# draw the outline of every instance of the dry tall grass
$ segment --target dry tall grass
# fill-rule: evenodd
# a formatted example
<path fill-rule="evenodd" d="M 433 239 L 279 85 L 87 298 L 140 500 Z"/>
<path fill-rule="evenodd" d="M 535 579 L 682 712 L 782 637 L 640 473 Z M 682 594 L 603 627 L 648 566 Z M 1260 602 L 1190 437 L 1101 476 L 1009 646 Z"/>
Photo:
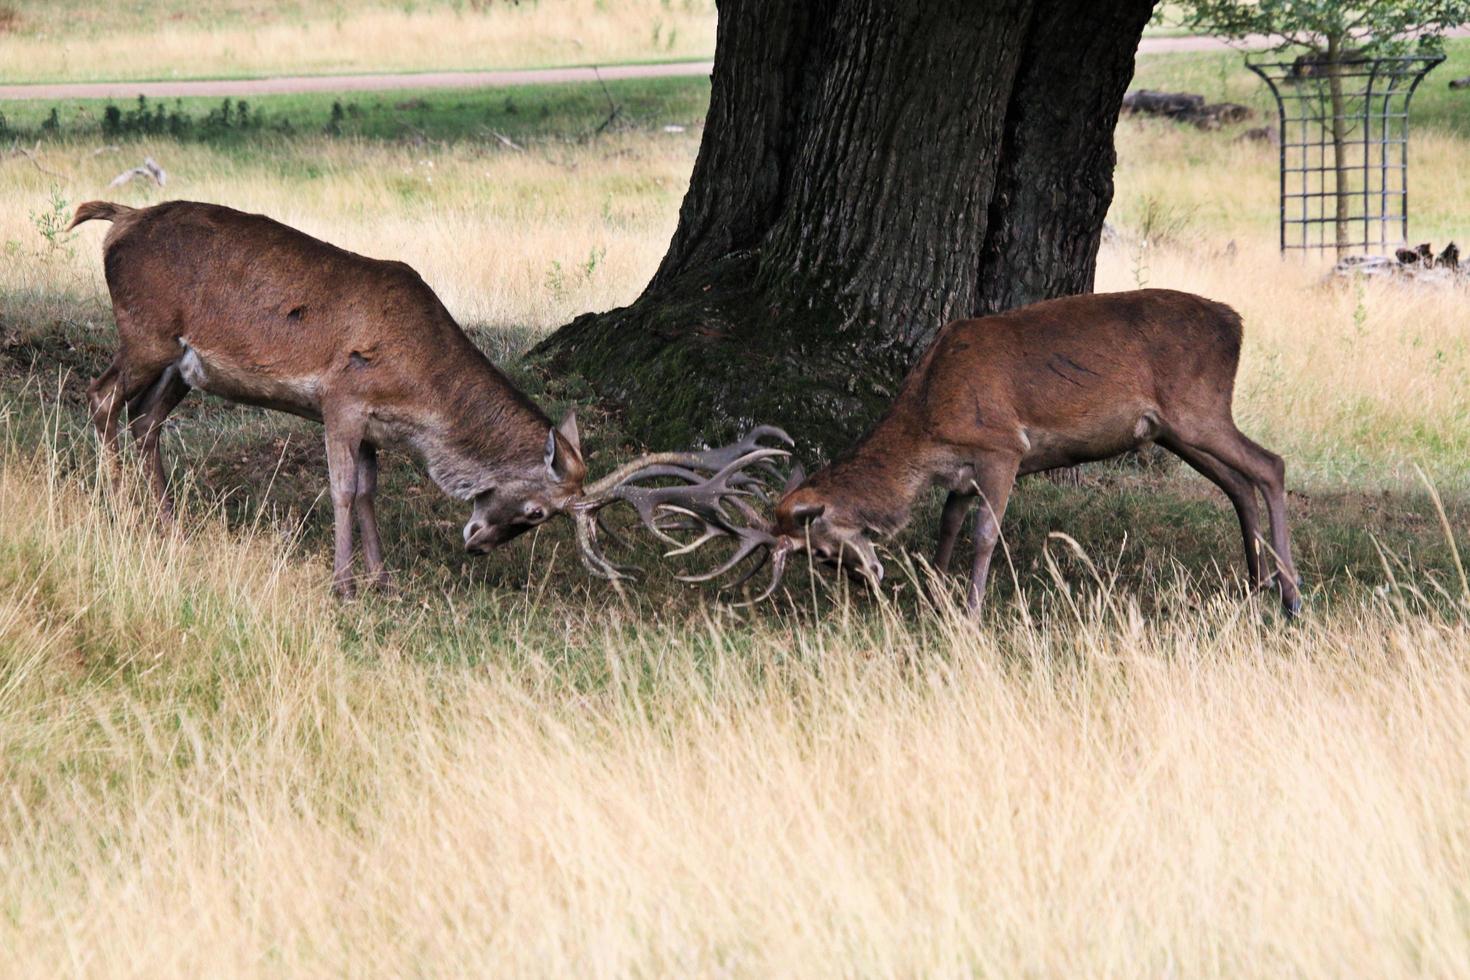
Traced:
<path fill-rule="evenodd" d="M 716 19 L 712 0 L 541 0 L 510 4 L 498 1 L 471 6 L 348 4 L 324 6 L 300 17 L 251 11 L 242 18 L 189 16 L 163 23 L 150 18 L 88 31 L 86 15 L 67 18 L 42 32 L 0 33 L 0 59 L 7 82 L 219 77 L 394 71 L 539 67 L 712 57 Z M 29 19 L 49 20 L 43 13 L 25 10 L 16 21 L 23 28 Z"/>
<path fill-rule="evenodd" d="M 54 187 L 72 204 L 98 196 L 138 205 L 179 198 L 211 201 L 267 214 L 342 246 L 376 256 L 399 258 L 416 266 L 461 321 L 548 329 L 588 310 L 628 302 L 638 294 L 667 245 L 697 148 L 697 134 L 618 134 L 589 147 L 549 140 L 524 153 L 475 145 L 421 147 L 326 140 L 284 145 L 268 156 L 243 157 L 166 139 L 150 140 L 129 148 L 128 158 L 114 152 L 92 157 L 92 144 L 63 145 L 47 151 L 46 164 L 67 174 L 65 181 L 10 163 L 0 184 L 0 239 L 24 243 L 28 252 L 45 247 L 34 226 Z M 101 224 L 81 228 L 71 249 L 0 266 L 0 289 L 76 282 L 89 291 L 105 291 L 100 274 Z M 171 176 L 166 191 L 139 185 L 112 191 L 105 186 L 119 168 L 146 153 L 166 162 Z M 308 162 L 320 177 L 303 181 L 297 169 Z"/>
<path fill-rule="evenodd" d="M 917 619 L 850 608 L 819 624 L 770 619 L 660 622 L 654 612 L 569 599 L 452 595 L 429 611 L 337 609 L 271 539 L 206 521 L 190 532 L 156 538 L 124 502 L 109 506 L 39 453 L 10 449 L 0 481 L 0 746 L 6 792 L 0 802 L 0 935 L 8 975 L 475 974 L 725 974 L 1460 975 L 1470 968 L 1470 739 L 1470 635 L 1461 616 L 1433 611 L 1408 589 L 1341 603 L 1287 629 L 1257 605 L 1214 600 L 1147 622 L 1125 597 L 1079 588 L 1037 621 L 1002 611 L 978 634 L 953 617 Z M 459 603 L 475 604 L 473 626 L 453 620 Z"/>

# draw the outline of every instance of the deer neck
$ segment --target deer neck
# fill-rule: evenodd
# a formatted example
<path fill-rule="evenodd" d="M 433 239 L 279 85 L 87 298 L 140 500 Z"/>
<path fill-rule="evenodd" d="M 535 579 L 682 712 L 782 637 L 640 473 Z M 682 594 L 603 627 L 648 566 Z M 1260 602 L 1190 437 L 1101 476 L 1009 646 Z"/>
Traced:
<path fill-rule="evenodd" d="M 452 384 L 437 386 L 427 410 L 415 420 L 406 440 L 423 460 L 430 476 L 443 492 L 458 499 L 469 499 L 493 487 L 533 478 L 544 465 L 545 443 L 552 422 L 486 359 L 465 364 Z"/>
<path fill-rule="evenodd" d="M 836 461 L 819 476 L 824 491 L 857 520 L 885 536 L 896 533 L 909 523 L 914 503 L 932 480 L 930 461 L 923 442 L 898 419 L 890 417 L 882 422 L 846 456 Z"/>

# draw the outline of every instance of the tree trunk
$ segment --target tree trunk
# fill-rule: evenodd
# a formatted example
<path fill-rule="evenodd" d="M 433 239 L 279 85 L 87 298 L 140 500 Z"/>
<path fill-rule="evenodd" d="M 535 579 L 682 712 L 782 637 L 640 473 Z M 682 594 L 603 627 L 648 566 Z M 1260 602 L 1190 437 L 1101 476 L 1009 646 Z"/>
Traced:
<path fill-rule="evenodd" d="M 756 420 L 786 425 L 813 448 L 840 449 L 863 431 L 890 401 L 910 364 L 946 321 L 1090 288 L 1101 227 L 1112 194 L 1113 128 L 1152 0 L 990 0 L 807 0 L 723 0 L 705 134 L 670 249 L 646 291 L 630 308 L 580 317 L 536 349 L 552 370 L 579 372 L 601 396 L 620 403 L 636 436 L 664 446 L 718 439 Z"/>
<path fill-rule="evenodd" d="M 1337 251 L 1340 257 L 1348 247 L 1350 214 L 1349 189 L 1350 175 L 1347 157 L 1347 131 L 1346 108 L 1342 74 L 1342 62 L 1347 55 L 1344 40 L 1335 35 L 1329 37 L 1326 56 L 1329 94 L 1330 129 L 1333 151 L 1335 203 L 1335 231 Z"/>

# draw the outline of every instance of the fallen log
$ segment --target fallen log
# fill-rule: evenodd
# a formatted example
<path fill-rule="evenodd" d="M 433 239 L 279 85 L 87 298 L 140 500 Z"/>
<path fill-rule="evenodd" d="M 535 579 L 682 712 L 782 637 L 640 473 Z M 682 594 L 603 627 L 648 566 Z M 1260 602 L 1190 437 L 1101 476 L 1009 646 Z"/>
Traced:
<path fill-rule="evenodd" d="M 1201 129 L 1211 130 L 1252 118 L 1253 112 L 1248 106 L 1232 103 L 1206 103 L 1204 96 L 1190 93 L 1173 93 L 1141 89 L 1125 94 L 1122 107 L 1125 113 L 1164 117 L 1191 124 Z"/>

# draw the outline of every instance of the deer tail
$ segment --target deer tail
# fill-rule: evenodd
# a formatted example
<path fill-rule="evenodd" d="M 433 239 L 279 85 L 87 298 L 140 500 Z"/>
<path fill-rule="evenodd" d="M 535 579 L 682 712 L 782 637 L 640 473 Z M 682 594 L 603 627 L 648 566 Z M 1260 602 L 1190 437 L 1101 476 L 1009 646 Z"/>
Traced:
<path fill-rule="evenodd" d="M 132 213 L 137 209 L 128 206 L 104 201 L 89 201 L 78 206 L 74 217 L 67 229 L 68 231 L 80 224 L 89 220 L 100 219 L 112 221 L 119 217 Z"/>

